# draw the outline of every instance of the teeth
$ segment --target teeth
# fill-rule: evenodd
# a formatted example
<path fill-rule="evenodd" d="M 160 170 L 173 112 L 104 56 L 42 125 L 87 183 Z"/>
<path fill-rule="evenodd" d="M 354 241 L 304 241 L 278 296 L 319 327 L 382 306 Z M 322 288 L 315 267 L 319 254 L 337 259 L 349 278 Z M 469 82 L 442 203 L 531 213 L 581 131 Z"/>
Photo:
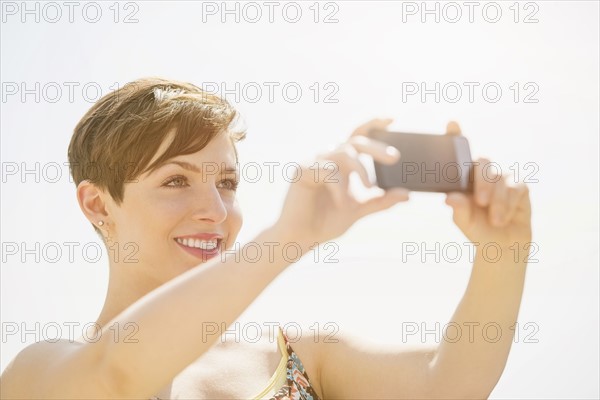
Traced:
<path fill-rule="evenodd" d="M 199 248 L 205 250 L 213 250 L 217 247 L 218 243 L 218 239 L 207 241 L 198 239 L 188 238 L 180 239 L 182 238 L 177 238 L 176 241 L 181 244 L 187 247 Z"/>

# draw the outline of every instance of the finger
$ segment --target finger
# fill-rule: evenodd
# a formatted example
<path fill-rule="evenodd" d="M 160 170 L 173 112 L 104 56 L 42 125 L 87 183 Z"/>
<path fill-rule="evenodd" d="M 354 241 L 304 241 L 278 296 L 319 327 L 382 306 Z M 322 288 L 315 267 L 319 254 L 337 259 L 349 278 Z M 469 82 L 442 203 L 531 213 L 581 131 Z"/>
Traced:
<path fill-rule="evenodd" d="M 342 209 L 347 207 L 349 203 L 353 200 L 349 192 L 349 188 L 348 177 L 342 174 L 336 178 L 335 182 L 322 182 L 322 184 L 332 196 L 334 203 L 337 207 Z"/>
<path fill-rule="evenodd" d="M 339 183 L 339 170 L 338 163 L 331 160 L 323 159 L 309 166 L 302 166 L 293 178 L 291 178 L 292 182 L 302 181 L 304 183 L 310 186 L 317 186 L 326 183 Z M 297 177 L 299 173 L 301 177 Z"/>
<path fill-rule="evenodd" d="M 353 172 L 357 172 L 362 182 L 365 187 L 372 187 L 373 183 L 370 182 L 367 171 L 362 163 L 357 158 L 358 153 L 357 153 L 356 149 L 348 144 L 347 147 L 335 153 L 329 155 L 329 159 L 328 163 L 335 162 L 333 166 L 329 165 L 329 168 L 333 167 L 335 169 L 332 174 L 336 174 L 339 173 L 345 176 L 349 176 Z"/>
<path fill-rule="evenodd" d="M 368 174 L 363 164 L 355 157 L 347 157 L 347 165 L 350 171 L 354 171 L 357 172 L 362 182 L 365 187 L 372 187 L 373 183 L 369 179 Z"/>
<path fill-rule="evenodd" d="M 292 179 L 292 184 L 299 182 L 310 187 L 323 187 L 332 198 L 334 203 L 338 207 L 343 207 L 350 200 L 350 196 L 348 192 L 348 181 L 346 177 L 338 173 L 337 163 L 331 160 L 320 160 L 318 165 L 304 166 L 297 170 L 295 175 Z M 336 167 L 332 170 L 332 166 Z"/>
<path fill-rule="evenodd" d="M 452 136 L 461 136 L 462 132 L 460 127 L 458 123 L 454 121 L 450 121 L 447 125 L 446 130 L 446 134 Z"/>
<path fill-rule="evenodd" d="M 351 136 L 351 137 L 358 136 L 369 136 L 369 132 L 372 130 L 380 130 L 385 129 L 394 121 L 390 117 L 385 119 L 374 119 L 362 125 L 355 129 Z"/>
<path fill-rule="evenodd" d="M 387 190 L 383 195 L 381 195 L 370 199 L 360 204 L 357 210 L 358 216 L 360 218 L 373 213 L 387 209 L 399 202 L 407 201 L 409 198 L 409 190 L 402 188 L 395 188 Z"/>
<path fill-rule="evenodd" d="M 493 166 L 489 166 L 490 162 L 489 159 L 481 158 L 476 161 L 475 165 L 474 192 L 475 200 L 478 205 L 482 207 L 487 207 L 490 203 L 493 191 L 494 184 L 498 177 Z"/>
<path fill-rule="evenodd" d="M 505 219 L 508 213 L 508 189 L 504 180 L 505 179 L 501 179 L 494 184 L 488 214 L 489 223 L 493 226 L 500 227 L 505 225 L 507 223 Z"/>
<path fill-rule="evenodd" d="M 465 194 L 458 192 L 449 192 L 446 198 L 446 203 L 452 207 L 453 211 L 453 220 L 458 227 L 465 232 L 468 228 L 471 222 L 471 204 L 469 198 Z"/>
<path fill-rule="evenodd" d="M 529 189 L 524 183 L 520 183 L 513 186 L 508 186 L 508 206 L 506 220 L 507 224 L 511 222 L 515 217 L 515 216 L 520 209 L 524 209 L 528 214 L 530 211 L 530 205 L 528 197 L 528 193 Z"/>
<path fill-rule="evenodd" d="M 302 181 L 310 186 L 319 186 L 324 187 L 331 196 L 336 207 L 346 207 L 353 199 L 349 192 L 349 172 L 347 167 L 340 168 L 340 165 L 346 165 L 339 160 L 340 154 L 330 154 L 330 158 L 318 160 L 316 164 L 301 167 L 300 172 Z"/>
<path fill-rule="evenodd" d="M 398 149 L 383 142 L 369 138 L 360 136 L 349 139 L 347 143 L 351 145 L 360 153 L 368 154 L 375 160 L 384 164 L 393 164 L 399 161 L 401 155 Z"/>

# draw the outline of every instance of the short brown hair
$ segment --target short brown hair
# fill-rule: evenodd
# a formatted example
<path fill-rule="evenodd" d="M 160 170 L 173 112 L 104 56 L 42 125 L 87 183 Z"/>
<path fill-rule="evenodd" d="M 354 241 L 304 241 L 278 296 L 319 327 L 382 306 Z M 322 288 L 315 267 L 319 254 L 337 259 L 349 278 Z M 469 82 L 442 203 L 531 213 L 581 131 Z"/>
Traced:
<path fill-rule="evenodd" d="M 102 189 L 106 189 L 118 204 L 123 201 L 125 183 L 135 180 L 138 176 L 159 166 L 167 160 L 179 155 L 191 154 L 201 150 L 215 137 L 221 133 L 228 132 L 235 151 L 235 143 L 245 137 L 245 131 L 228 131 L 238 115 L 235 109 L 224 99 L 204 91 L 193 84 L 157 78 L 145 78 L 131 82 L 101 98 L 83 117 L 75 128 L 68 152 L 70 170 L 76 185 L 87 179 Z M 176 130 L 173 140 L 167 149 L 156 161 L 148 165 L 172 128 Z"/>
<path fill-rule="evenodd" d="M 229 132 L 233 144 L 246 136 L 244 131 L 230 132 L 229 128 L 238 115 L 235 109 L 224 99 L 204 91 L 193 84 L 157 78 L 146 78 L 131 82 L 101 98 L 83 117 L 76 126 L 68 150 L 71 174 L 76 185 L 87 179 L 102 189 L 106 189 L 118 204 L 124 200 L 124 184 L 133 180 L 147 171 L 151 171 L 165 161 L 176 156 L 195 153 L 205 147 L 214 137 L 223 132 Z M 166 151 L 152 165 L 148 165 L 171 129 L 175 129 L 174 139 Z"/>

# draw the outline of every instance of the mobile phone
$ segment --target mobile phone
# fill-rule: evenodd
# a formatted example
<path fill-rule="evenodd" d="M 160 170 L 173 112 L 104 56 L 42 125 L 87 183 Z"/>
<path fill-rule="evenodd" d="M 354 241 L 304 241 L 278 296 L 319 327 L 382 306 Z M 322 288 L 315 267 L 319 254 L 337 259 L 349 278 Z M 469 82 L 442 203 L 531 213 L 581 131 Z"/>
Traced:
<path fill-rule="evenodd" d="M 388 165 L 374 161 L 375 174 L 378 186 L 384 189 L 396 187 L 403 187 L 413 191 L 434 192 L 441 192 L 445 193 L 454 191 L 468 193 L 473 193 L 473 170 L 469 144 L 467 139 L 462 136 L 393 132 L 381 130 L 375 130 L 368 133 L 371 138 L 387 143 L 397 148 L 401 154 L 400 160 L 396 164 Z"/>

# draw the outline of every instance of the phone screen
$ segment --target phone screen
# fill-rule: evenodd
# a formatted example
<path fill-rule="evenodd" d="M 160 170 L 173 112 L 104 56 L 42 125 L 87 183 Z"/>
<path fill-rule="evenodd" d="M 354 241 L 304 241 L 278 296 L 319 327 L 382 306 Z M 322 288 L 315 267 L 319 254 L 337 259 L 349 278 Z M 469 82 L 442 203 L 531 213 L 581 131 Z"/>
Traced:
<path fill-rule="evenodd" d="M 385 142 L 395 147 L 400 151 L 401 157 L 398 163 L 391 165 L 387 165 L 374 162 L 376 177 L 378 186 L 384 189 L 395 187 L 403 187 L 413 191 L 436 192 L 473 192 L 473 170 L 468 140 L 462 136 L 440 135 L 381 131 L 379 130 L 370 132 L 369 136 L 374 139 Z"/>

